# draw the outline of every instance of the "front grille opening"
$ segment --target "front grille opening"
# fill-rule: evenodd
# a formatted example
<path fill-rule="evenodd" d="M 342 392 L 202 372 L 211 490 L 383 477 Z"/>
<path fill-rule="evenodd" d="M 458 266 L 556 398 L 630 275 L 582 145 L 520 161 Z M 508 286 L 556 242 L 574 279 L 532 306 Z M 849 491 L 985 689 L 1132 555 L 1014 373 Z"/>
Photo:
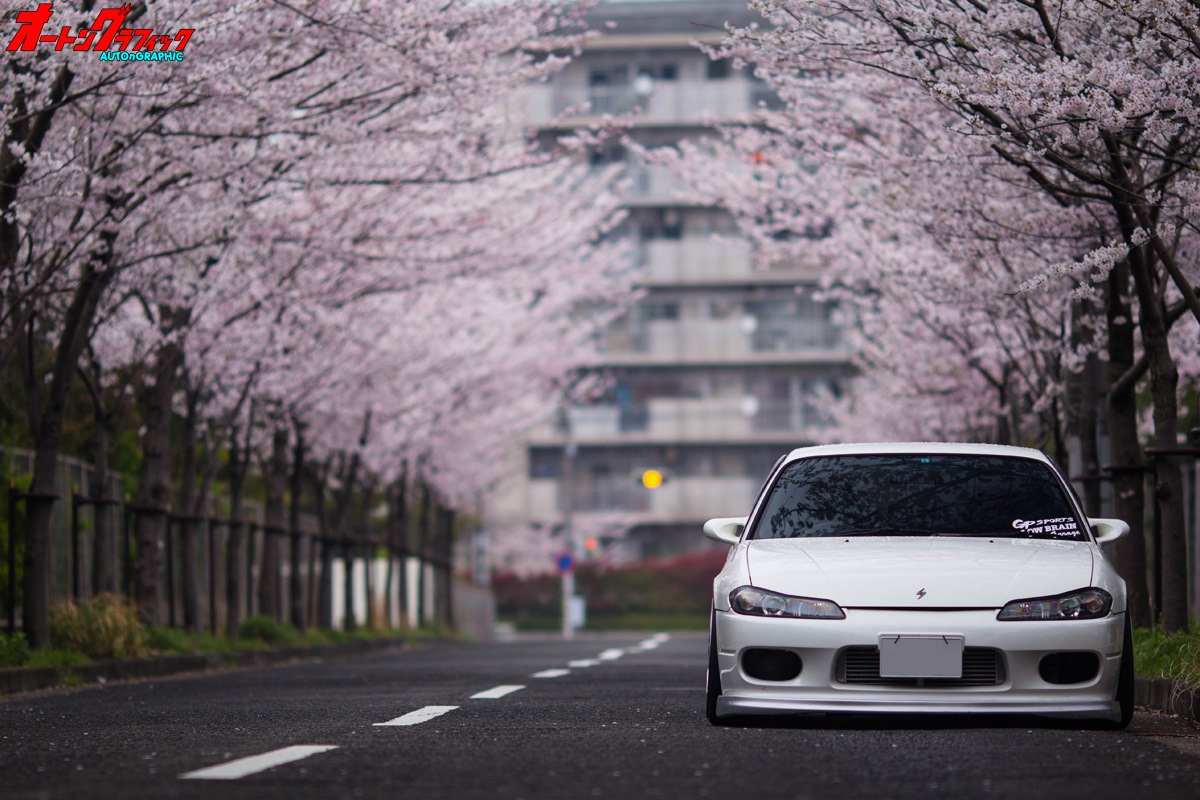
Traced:
<path fill-rule="evenodd" d="M 951 687 L 994 686 L 1003 684 L 1006 678 L 1003 660 L 999 651 L 991 648 L 965 647 L 963 654 L 963 670 L 961 678 L 885 678 L 879 675 L 880 659 L 878 647 L 873 646 L 847 647 L 838 658 L 836 676 L 840 683 L 864 685 L 931 687 Z"/>
<path fill-rule="evenodd" d="M 787 650 L 763 648 L 752 648 L 744 651 L 741 657 L 742 668 L 746 675 L 757 680 L 772 681 L 789 681 L 798 677 L 802 669 L 802 661 L 796 653 Z"/>
<path fill-rule="evenodd" d="M 1039 674 L 1044 681 L 1053 684 L 1071 684 L 1087 682 L 1095 678 L 1099 671 L 1100 663 L 1098 655 L 1091 652 L 1061 652 L 1050 654 L 1042 658 L 1039 664 Z"/>

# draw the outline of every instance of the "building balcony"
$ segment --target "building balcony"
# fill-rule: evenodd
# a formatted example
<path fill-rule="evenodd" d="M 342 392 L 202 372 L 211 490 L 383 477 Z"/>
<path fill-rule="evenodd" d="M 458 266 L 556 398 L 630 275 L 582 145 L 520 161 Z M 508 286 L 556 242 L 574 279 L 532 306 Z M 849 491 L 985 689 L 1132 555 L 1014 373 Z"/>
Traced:
<path fill-rule="evenodd" d="M 756 264 L 750 246 L 744 242 L 696 236 L 673 240 L 651 240 L 638 244 L 638 256 L 642 269 L 639 284 L 652 287 L 708 287 L 721 288 L 735 286 L 792 285 L 817 282 L 821 272 L 821 262 L 779 261 L 763 267 Z"/>
<path fill-rule="evenodd" d="M 623 408 L 613 405 L 574 407 L 569 410 L 572 439 L 582 446 L 633 446 L 647 444 L 702 444 L 721 445 L 797 443 L 816 440 L 827 425 L 827 415 L 817 397 L 807 397 L 763 400 L 748 394 L 742 397 L 688 398 L 654 398 L 641 405 Z M 564 431 L 546 423 L 532 432 L 531 444 L 559 446 L 564 440 Z"/>
<path fill-rule="evenodd" d="M 626 183 L 623 199 L 628 206 L 655 206 L 695 204 L 699 202 L 689 190 L 687 184 L 667 168 L 659 165 L 631 165 L 626 174 Z"/>
<path fill-rule="evenodd" d="M 606 116 L 635 115 L 633 125 L 638 126 L 674 126 L 685 125 L 708 126 L 718 122 L 744 117 L 764 108 L 778 108 L 778 99 L 769 89 L 752 81 L 735 79 L 702 82 L 686 81 L 660 81 L 649 87 L 631 85 L 623 86 L 571 87 L 542 84 L 530 87 L 524 118 L 527 124 L 541 128 L 580 125 Z"/>
<path fill-rule="evenodd" d="M 819 320 L 793 320 L 765 323 L 751 316 L 732 316 L 726 319 L 691 322 L 672 320 L 651 321 L 634 326 L 610 329 L 598 362 L 606 367 L 734 365 L 837 365 L 849 361 L 849 350 L 840 331 L 827 322 Z"/>
<path fill-rule="evenodd" d="M 580 523 L 588 517 L 620 514 L 629 516 L 626 522 L 636 524 L 688 521 L 702 522 L 710 518 L 743 514 L 748 512 L 761 485 L 761 480 L 742 476 L 726 477 L 700 477 L 672 478 L 658 489 L 645 489 L 627 478 L 614 478 L 573 485 L 571 515 Z M 561 495 L 561 482 L 555 479 L 535 479 L 529 483 L 529 518 L 548 522 L 560 520 L 564 512 Z M 698 526 L 697 537 L 703 536 Z"/>

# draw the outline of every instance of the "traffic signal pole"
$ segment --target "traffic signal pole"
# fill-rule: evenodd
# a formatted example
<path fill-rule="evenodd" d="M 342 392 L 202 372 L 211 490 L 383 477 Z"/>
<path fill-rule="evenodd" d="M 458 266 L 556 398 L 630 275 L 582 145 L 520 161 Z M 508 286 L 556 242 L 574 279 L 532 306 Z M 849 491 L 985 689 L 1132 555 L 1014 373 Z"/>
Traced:
<path fill-rule="evenodd" d="M 575 577 L 574 570 L 579 554 L 575 542 L 575 535 L 572 522 L 572 509 L 573 466 L 577 451 L 577 445 L 574 440 L 570 417 L 568 409 L 564 408 L 565 440 L 563 454 L 561 492 L 561 502 L 563 513 L 563 532 L 565 551 L 569 555 L 568 564 L 560 570 L 562 586 L 562 639 L 567 640 L 574 639 L 574 626 L 572 616 L 572 604 L 575 591 Z"/>

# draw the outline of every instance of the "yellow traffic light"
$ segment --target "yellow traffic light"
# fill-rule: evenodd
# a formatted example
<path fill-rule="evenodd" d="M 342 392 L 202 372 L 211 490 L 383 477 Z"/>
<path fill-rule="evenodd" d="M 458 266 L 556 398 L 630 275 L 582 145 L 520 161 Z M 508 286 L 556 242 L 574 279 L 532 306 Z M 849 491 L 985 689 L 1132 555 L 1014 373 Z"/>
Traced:
<path fill-rule="evenodd" d="M 647 469 L 642 472 L 641 478 L 641 482 L 644 487 L 650 489 L 656 489 L 663 485 L 665 478 L 661 471 L 654 469 Z"/>

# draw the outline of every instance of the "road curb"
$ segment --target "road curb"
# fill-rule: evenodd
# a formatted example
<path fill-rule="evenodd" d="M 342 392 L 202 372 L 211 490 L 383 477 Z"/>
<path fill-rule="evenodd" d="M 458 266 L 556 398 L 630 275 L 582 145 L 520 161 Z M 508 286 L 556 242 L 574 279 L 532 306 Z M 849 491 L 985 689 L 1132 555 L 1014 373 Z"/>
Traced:
<path fill-rule="evenodd" d="M 154 678 L 226 667 L 265 666 L 299 660 L 344 657 L 371 653 L 405 645 L 402 639 L 378 639 L 314 647 L 288 647 L 242 650 L 225 655 L 214 653 L 162 655 L 139 659 L 101 661 L 66 667 L 24 667 L 0 669 L 0 697 L 62 686 L 93 685 L 122 680 Z"/>
<path fill-rule="evenodd" d="M 1135 681 L 1135 704 L 1141 706 L 1178 715 L 1193 720 L 1200 720 L 1200 689 L 1186 687 L 1168 679 L 1139 677 Z"/>

